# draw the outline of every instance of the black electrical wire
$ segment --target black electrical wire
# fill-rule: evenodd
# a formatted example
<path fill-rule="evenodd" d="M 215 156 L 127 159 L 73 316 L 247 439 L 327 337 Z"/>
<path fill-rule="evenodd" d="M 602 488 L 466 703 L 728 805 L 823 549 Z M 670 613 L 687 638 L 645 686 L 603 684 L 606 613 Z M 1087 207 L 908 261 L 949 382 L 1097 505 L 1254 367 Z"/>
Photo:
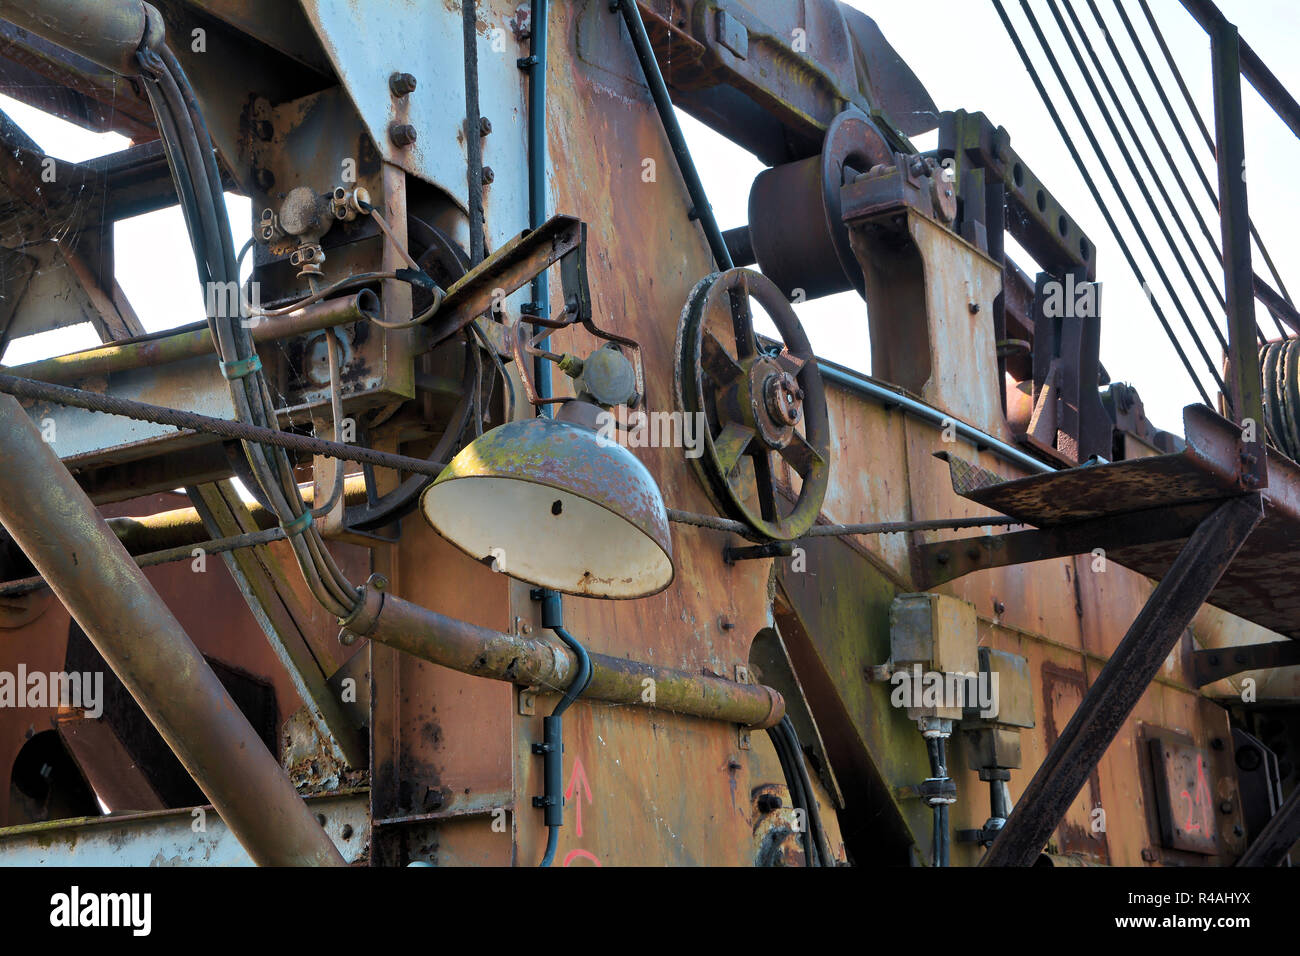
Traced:
<path fill-rule="evenodd" d="M 815 793 L 795 728 L 788 715 L 767 731 L 780 761 L 794 809 L 801 814 L 801 838 L 808 866 L 835 866 L 836 862 L 826 838 Z"/>
<path fill-rule="evenodd" d="M 1135 276 L 1144 287 L 1148 288 L 1144 275 L 1126 242 L 1065 126 L 1000 0 L 993 0 L 994 6 L 1067 149 L 1070 153 L 1095 202 Z M 1208 394 L 1154 296 L 1148 297 L 1157 318 L 1206 405 L 1214 407 Z M 1197 337 L 1192 335 L 1216 380 L 1222 385 L 1221 378 Z"/>
<path fill-rule="evenodd" d="M 635 0 L 611 0 L 610 9 L 621 12 L 636 54 L 692 204 L 690 218 L 699 219 L 718 269 L 723 272 L 733 268 L 733 262 L 687 144 L 675 114 L 672 102 Z"/>
<path fill-rule="evenodd" d="M 585 691 L 591 682 L 593 671 L 589 655 L 584 646 L 566 630 L 562 622 L 562 607 L 560 594 L 547 590 L 542 593 L 542 624 L 558 636 L 575 655 L 577 669 L 573 679 L 550 715 L 543 720 L 544 744 L 534 746 L 534 752 L 544 756 L 544 796 L 534 803 L 543 809 L 548 832 L 546 848 L 540 867 L 550 867 L 558 845 L 558 832 L 563 824 L 563 714 Z"/>
<path fill-rule="evenodd" d="M 1048 7 L 1060 30 L 1079 70 L 1126 165 L 1185 280 L 1203 311 L 1206 319 L 1224 351 L 1228 351 L 1228 341 L 1219 328 L 1165 222 L 1155 206 L 1154 199 L 1123 140 L 1088 66 L 1067 27 L 1055 3 L 1049 0 Z M 1021 0 L 1021 6 L 1075 110 L 1076 116 L 1093 146 L 1099 161 L 1105 165 L 1108 174 L 1135 231 L 1139 233 L 1161 277 L 1165 278 L 1163 270 L 1148 243 L 1140 222 L 1120 187 L 1083 111 L 1068 85 L 1063 72 L 1027 0 Z M 1166 286 L 1171 297 L 1176 297 L 1173 287 L 1166 278 Z M 1189 318 L 1188 329 L 1196 336 Z M 1206 360 L 1217 371 L 1207 353 Z M 1175 303 L 1182 312 L 1181 303 L 1175 298 Z"/>
<path fill-rule="evenodd" d="M 1216 211 L 1220 208 L 1217 192 L 1204 171 L 1169 100 L 1139 37 L 1133 25 L 1119 0 L 1115 0 L 1116 9 L 1178 136 Z M 1141 7 L 1161 51 L 1191 114 L 1212 154 L 1217 152 L 1216 144 L 1206 125 L 1159 27 L 1145 0 L 1140 0 Z M 1252 220 L 1249 224 L 1250 232 L 1286 302 L 1294 308 L 1294 303 L 1270 254 Z M 1283 327 L 1277 316 L 1272 316 L 1282 337 L 1290 335 Z"/>
<path fill-rule="evenodd" d="M 194 92 L 174 54 L 165 45 L 158 50 L 142 49 L 139 58 L 148 95 L 157 115 L 160 132 L 193 243 L 200 281 L 207 290 L 211 283 L 238 283 L 238 268 L 215 153 Z M 318 530 L 310 526 L 288 537 L 309 588 L 326 609 L 341 616 L 350 612 L 360 598 L 326 549 Z M 298 522 L 306 512 L 288 456 L 280 449 L 248 440 L 243 445 L 257 487 L 285 526 Z M 230 390 L 238 421 L 271 431 L 278 431 L 278 420 L 264 377 L 255 366 L 250 373 L 230 376 Z M 220 359 L 228 365 L 256 363 L 257 352 L 241 312 L 239 316 L 208 315 L 208 321 Z"/>
<path fill-rule="evenodd" d="M 946 868 L 949 864 L 949 850 L 948 803 L 939 801 L 931 804 L 933 815 L 932 858 L 933 866 Z M 932 779 L 945 782 L 949 779 L 946 765 L 945 738 L 940 736 L 927 736 L 926 741 Z"/>

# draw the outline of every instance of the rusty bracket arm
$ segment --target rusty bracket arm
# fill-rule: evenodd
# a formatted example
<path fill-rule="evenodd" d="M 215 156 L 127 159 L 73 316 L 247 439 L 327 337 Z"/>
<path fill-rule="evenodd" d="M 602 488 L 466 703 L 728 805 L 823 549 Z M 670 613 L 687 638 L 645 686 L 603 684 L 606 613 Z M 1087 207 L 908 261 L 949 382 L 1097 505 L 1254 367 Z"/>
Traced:
<path fill-rule="evenodd" d="M 984 866 L 1028 866 L 1034 863 L 1056 827 L 1192 619 L 1263 515 L 1263 502 L 1259 493 L 1226 500 L 1197 527 L 1080 703 L 1073 717 L 1036 771 L 995 842 L 980 864 Z"/>
<path fill-rule="evenodd" d="M 1244 671 L 1296 665 L 1300 665 L 1300 642 L 1288 640 L 1234 647 L 1215 648 L 1196 650 L 1192 658 L 1196 686 L 1200 687 Z"/>
<path fill-rule="evenodd" d="M 428 351 L 455 335 L 479 317 L 486 314 L 505 297 L 518 290 L 569 252 L 580 247 L 584 239 L 585 225 L 572 216 L 556 215 L 536 229 L 525 231 L 484 259 L 447 289 L 441 308 L 431 320 L 418 330 L 417 352 Z"/>
<path fill-rule="evenodd" d="M 914 552 L 914 565 L 919 584 L 927 589 L 977 571 L 1088 553 L 1100 548 L 1108 551 L 1189 537 L 1216 506 L 1213 502 L 1161 508 L 1084 520 L 1057 527 L 939 541 L 919 545 Z"/>

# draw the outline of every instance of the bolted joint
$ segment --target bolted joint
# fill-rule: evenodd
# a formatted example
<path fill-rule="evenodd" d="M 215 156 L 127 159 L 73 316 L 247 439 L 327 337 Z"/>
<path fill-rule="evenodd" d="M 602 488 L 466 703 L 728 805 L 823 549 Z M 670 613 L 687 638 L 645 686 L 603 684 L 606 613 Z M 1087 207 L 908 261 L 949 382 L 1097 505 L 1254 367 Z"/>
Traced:
<path fill-rule="evenodd" d="M 488 185 L 494 182 L 495 176 L 493 169 L 489 166 L 482 166 L 481 179 L 483 185 Z"/>
<path fill-rule="evenodd" d="M 388 129 L 389 138 L 393 145 L 399 148 L 405 148 L 414 144 L 417 140 L 417 131 L 413 125 L 405 123 L 392 123 Z"/>

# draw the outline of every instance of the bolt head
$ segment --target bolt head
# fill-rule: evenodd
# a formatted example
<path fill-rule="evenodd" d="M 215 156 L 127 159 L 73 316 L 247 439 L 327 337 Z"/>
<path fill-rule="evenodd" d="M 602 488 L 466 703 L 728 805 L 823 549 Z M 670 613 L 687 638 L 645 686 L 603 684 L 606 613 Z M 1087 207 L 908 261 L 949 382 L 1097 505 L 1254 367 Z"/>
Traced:
<path fill-rule="evenodd" d="M 389 137 L 394 146 L 401 148 L 409 147 L 417 141 L 417 130 L 412 124 L 395 123 L 389 126 Z"/>
<path fill-rule="evenodd" d="M 491 184 L 495 178 L 495 174 L 493 170 L 490 166 L 484 166 L 482 169 L 482 181 L 484 185 Z"/>
<path fill-rule="evenodd" d="M 479 119 L 479 130 L 481 136 L 488 136 L 492 131 L 492 124 L 489 118 L 484 116 Z"/>
<path fill-rule="evenodd" d="M 417 84 L 415 76 L 409 73 L 401 72 L 396 72 L 391 75 L 389 81 L 390 89 L 393 95 L 399 97 L 404 97 L 415 91 Z"/>

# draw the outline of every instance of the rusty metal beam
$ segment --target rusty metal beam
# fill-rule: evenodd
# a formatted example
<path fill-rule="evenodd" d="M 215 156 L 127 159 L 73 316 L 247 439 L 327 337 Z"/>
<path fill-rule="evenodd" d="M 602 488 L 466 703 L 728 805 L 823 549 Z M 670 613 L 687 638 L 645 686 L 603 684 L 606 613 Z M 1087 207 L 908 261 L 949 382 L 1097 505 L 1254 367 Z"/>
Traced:
<path fill-rule="evenodd" d="M 521 288 L 567 253 L 579 247 L 583 240 L 583 222 L 570 216 L 555 215 L 539 228 L 527 231 L 499 248 L 448 288 L 440 310 L 418 331 L 421 337 L 421 350 L 428 350 L 449 338 L 489 311 L 495 303 Z"/>
<path fill-rule="evenodd" d="M 986 866 L 1032 866 L 1068 808 L 1230 562 L 1263 516 L 1262 498 L 1257 494 L 1227 500 L 1202 522 L 1181 551 L 1078 706 L 1076 712 L 1039 767 L 981 865 Z"/>
<path fill-rule="evenodd" d="M 141 368 L 154 368 L 191 358 L 211 356 L 216 360 L 211 333 L 205 323 L 197 323 L 192 326 L 92 349 L 11 367 L 5 371 L 15 376 L 50 383 L 68 383 Z M 354 295 L 330 298 L 281 317 L 249 321 L 250 333 L 255 343 L 275 341 L 361 320 L 379 314 L 379 300 L 372 291 L 364 290 Z"/>
<path fill-rule="evenodd" d="M 1241 86 L 1241 60 L 1236 27 L 1220 17 L 1218 23 L 1205 25 L 1211 39 L 1219 196 L 1224 272 L 1224 284 L 1229 342 L 1229 387 L 1233 416 L 1238 423 L 1255 425 L 1242 439 L 1242 486 L 1249 490 L 1267 486 L 1268 476 L 1264 445 L 1263 395 L 1255 318 L 1255 280 L 1251 258 Z"/>
<path fill-rule="evenodd" d="M 295 596 L 289 574 L 300 577 L 290 558 L 275 553 L 268 545 L 223 553 L 226 566 L 276 655 L 281 661 L 321 738 L 327 741 L 348 766 L 361 769 L 367 765 L 366 742 L 337 694 L 327 685 L 331 672 L 323 641 L 333 641 L 332 633 L 313 626 L 309 609 Z M 187 489 L 207 531 L 222 536 L 245 534 L 256 530 L 262 522 L 242 500 L 229 481 Z"/>
<path fill-rule="evenodd" d="M 0 470 L 0 519 L 140 705 L 254 860 L 261 865 L 341 865 L 342 859 L 284 773 L 180 625 L 15 399 L 0 396 L 0 442 L 6 450 L 6 466 Z"/>
<path fill-rule="evenodd" d="M 927 589 L 976 571 L 1088 553 L 1097 548 L 1110 550 L 1189 537 L 1214 507 L 1213 502 L 1161 508 L 1148 511 L 1085 520 L 1052 528 L 938 541 L 921 545 L 914 551 L 919 578 Z"/>
<path fill-rule="evenodd" d="M 1287 640 L 1251 645 L 1202 649 L 1194 652 L 1192 660 L 1196 686 L 1200 687 L 1244 671 L 1296 665 L 1300 665 L 1300 642 Z"/>

